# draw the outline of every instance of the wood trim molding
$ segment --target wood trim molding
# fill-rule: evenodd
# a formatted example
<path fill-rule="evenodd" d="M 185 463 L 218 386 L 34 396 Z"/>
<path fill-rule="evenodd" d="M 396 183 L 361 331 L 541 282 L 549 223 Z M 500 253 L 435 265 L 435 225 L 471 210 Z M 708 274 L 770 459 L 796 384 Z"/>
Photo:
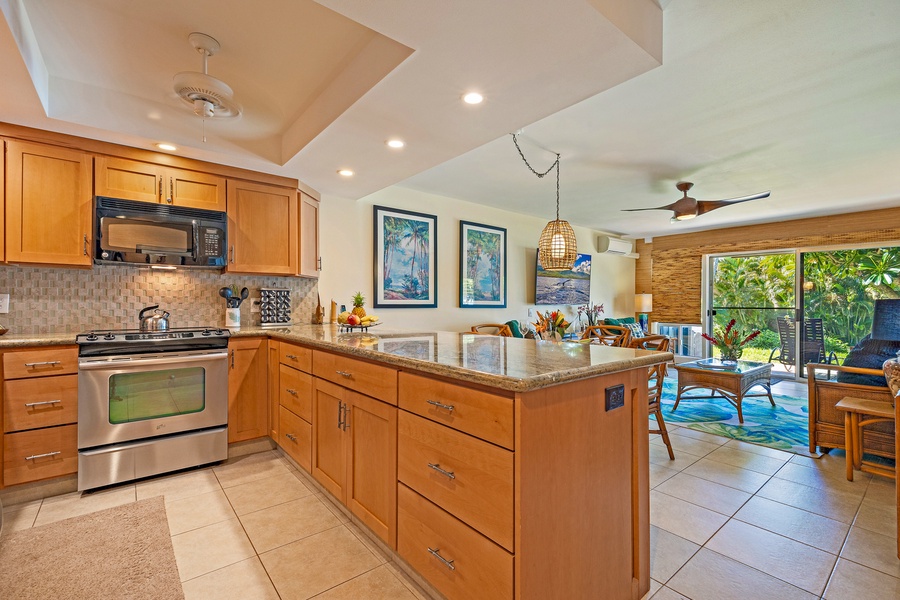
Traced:
<path fill-rule="evenodd" d="M 8 138 L 75 149 L 96 154 L 120 157 L 193 171 L 212 173 L 229 178 L 233 178 L 298 189 L 301 185 L 297 179 L 182 157 L 174 155 L 59 133 L 0 122 L 0 136 Z M 319 194 L 304 184 L 302 187 L 306 193 L 318 199 Z"/>

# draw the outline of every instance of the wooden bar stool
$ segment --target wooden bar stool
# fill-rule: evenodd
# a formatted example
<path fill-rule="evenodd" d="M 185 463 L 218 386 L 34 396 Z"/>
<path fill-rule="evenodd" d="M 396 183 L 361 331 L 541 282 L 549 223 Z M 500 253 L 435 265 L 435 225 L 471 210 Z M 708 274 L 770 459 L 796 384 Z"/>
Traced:
<path fill-rule="evenodd" d="M 836 408 L 845 411 L 845 435 L 846 465 L 847 480 L 853 481 L 853 468 L 862 471 L 896 479 L 896 469 L 891 467 L 862 460 L 862 445 L 863 427 L 880 422 L 895 422 L 894 409 L 886 401 L 845 397 L 836 404 Z"/>

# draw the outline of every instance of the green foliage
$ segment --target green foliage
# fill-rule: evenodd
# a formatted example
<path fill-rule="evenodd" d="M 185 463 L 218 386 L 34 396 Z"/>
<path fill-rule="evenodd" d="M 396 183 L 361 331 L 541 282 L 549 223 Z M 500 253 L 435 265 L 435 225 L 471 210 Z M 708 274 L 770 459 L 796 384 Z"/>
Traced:
<path fill-rule="evenodd" d="M 747 345 L 748 348 L 758 348 L 771 349 L 780 347 L 780 339 L 778 333 L 769 329 L 763 329 L 758 337 L 752 340 Z"/>

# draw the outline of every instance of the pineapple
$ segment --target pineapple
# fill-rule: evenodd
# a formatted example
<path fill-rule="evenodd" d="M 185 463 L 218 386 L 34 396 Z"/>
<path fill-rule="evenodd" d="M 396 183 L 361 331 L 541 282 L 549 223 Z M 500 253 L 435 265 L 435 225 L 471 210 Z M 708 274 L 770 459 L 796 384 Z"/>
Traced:
<path fill-rule="evenodd" d="M 356 315 L 361 319 L 366 316 L 366 312 L 363 307 L 365 303 L 365 297 L 360 293 L 362 292 L 357 292 L 353 297 L 353 303 L 354 307 L 351 313 Z"/>

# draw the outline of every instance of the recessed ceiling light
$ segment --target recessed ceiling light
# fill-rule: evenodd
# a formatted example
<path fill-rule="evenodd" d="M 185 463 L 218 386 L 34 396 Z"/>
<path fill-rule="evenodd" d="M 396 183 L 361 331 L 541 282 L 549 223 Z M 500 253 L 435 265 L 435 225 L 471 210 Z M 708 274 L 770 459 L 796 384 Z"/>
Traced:
<path fill-rule="evenodd" d="M 476 92 L 471 92 L 464 95 L 463 98 L 464 102 L 471 104 L 480 104 L 483 100 L 483 96 Z"/>
<path fill-rule="evenodd" d="M 155 145 L 159 148 L 159 149 L 167 151 L 176 151 L 177 147 L 171 144 L 163 143 L 159 143 Z"/>
<path fill-rule="evenodd" d="M 344 177 L 350 177 L 354 175 L 353 171 L 349 169 L 341 169 L 337 171 L 338 174 Z"/>
<path fill-rule="evenodd" d="M 406 145 L 405 144 L 402 140 L 398 139 L 391 139 L 386 142 L 386 144 L 391 148 L 398 149 L 402 148 Z"/>

